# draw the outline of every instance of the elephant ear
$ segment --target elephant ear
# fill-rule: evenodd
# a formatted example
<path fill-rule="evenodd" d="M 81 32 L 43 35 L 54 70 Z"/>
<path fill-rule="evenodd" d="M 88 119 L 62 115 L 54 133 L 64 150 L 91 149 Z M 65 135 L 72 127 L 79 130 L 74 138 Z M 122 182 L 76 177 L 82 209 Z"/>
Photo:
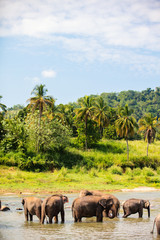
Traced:
<path fill-rule="evenodd" d="M 68 199 L 68 197 L 67 196 L 63 196 L 63 203 L 65 203 L 69 202 Z"/>
<path fill-rule="evenodd" d="M 146 209 L 147 208 L 150 206 L 150 202 L 147 200 L 147 202 L 146 200 L 144 204 Z"/>
<path fill-rule="evenodd" d="M 101 199 L 99 202 L 100 205 L 104 208 L 111 207 L 113 204 L 113 200 L 111 199 Z"/>

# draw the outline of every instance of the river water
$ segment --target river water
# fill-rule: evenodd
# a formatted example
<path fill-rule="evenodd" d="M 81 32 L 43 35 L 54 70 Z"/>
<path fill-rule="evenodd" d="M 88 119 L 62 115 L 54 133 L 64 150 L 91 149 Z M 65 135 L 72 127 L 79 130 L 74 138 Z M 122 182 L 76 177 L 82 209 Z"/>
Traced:
<path fill-rule="evenodd" d="M 123 210 L 121 206 L 119 217 L 112 219 L 104 218 L 102 223 L 97 223 L 95 217 L 91 218 L 82 218 L 82 223 L 74 223 L 74 219 L 72 217 L 71 206 L 73 201 L 79 194 L 66 194 L 69 199 L 69 203 L 65 204 L 65 224 L 57 223 L 59 224 L 47 224 L 41 225 L 37 217 L 33 215 L 33 222 L 25 222 L 24 213 L 16 208 L 22 208 L 21 200 L 25 195 L 1 195 L 0 198 L 2 201 L 2 205 L 8 204 L 11 210 L 7 212 L 0 212 L 0 240 L 57 240 L 55 239 L 77 240 L 81 239 L 83 240 L 96 239 L 94 240 L 106 239 L 125 240 L 130 239 L 143 240 L 158 239 L 160 240 L 160 236 L 157 236 L 156 228 L 155 226 L 154 234 L 150 233 L 152 229 L 154 219 L 159 212 L 160 214 L 160 194 L 159 190 L 154 192 L 120 192 L 112 193 L 122 202 L 130 198 L 137 198 L 146 199 L 150 200 L 151 206 L 151 216 L 149 219 L 147 209 L 144 209 L 143 214 L 143 218 L 141 219 L 138 218 L 138 214 L 131 215 L 127 218 L 122 218 L 123 214 Z M 49 195 L 33 195 L 41 198 L 42 200 Z"/>

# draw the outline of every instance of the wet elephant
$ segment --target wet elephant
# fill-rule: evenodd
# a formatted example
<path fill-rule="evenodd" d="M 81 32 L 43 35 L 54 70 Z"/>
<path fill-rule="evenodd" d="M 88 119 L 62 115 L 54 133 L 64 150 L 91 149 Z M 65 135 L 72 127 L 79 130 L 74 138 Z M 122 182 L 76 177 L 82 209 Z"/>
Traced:
<path fill-rule="evenodd" d="M 113 199 L 113 204 L 109 212 L 106 211 L 106 209 L 103 213 L 103 216 L 106 217 L 108 217 L 113 218 L 118 216 L 119 214 L 120 205 L 120 201 L 115 196 L 111 194 L 106 194 L 101 192 L 97 190 L 90 191 L 86 190 L 82 190 L 79 195 L 79 197 L 87 196 L 91 195 L 98 196 L 102 196 L 106 199 Z"/>
<path fill-rule="evenodd" d="M 143 214 L 143 208 L 146 209 L 148 209 L 148 217 L 150 217 L 150 202 L 147 200 L 139 199 L 131 198 L 133 199 L 126 200 L 123 204 L 123 209 L 124 213 L 123 218 L 125 218 L 132 214 L 139 213 L 139 218 L 142 218 Z"/>
<path fill-rule="evenodd" d="M 151 232 L 153 235 L 154 229 L 154 227 L 156 223 L 157 233 L 159 236 L 160 234 L 160 214 L 158 214 L 154 221 L 153 226 L 153 228 Z"/>
<path fill-rule="evenodd" d="M 6 206 L 2 206 L 1 203 L 1 199 L 0 202 L 0 211 L 9 211 L 10 209 L 10 208 Z"/>
<path fill-rule="evenodd" d="M 97 223 L 98 222 L 102 222 L 103 220 L 103 212 L 106 208 L 107 211 L 109 211 L 113 204 L 113 199 L 104 199 L 103 197 L 97 196 L 95 196 L 91 195 L 93 196 L 88 196 L 80 197 L 74 200 L 72 204 L 72 213 L 75 222 L 81 222 L 83 217 L 91 217 L 96 216 Z"/>
<path fill-rule="evenodd" d="M 26 221 L 28 221 L 28 216 L 30 216 L 30 221 L 33 221 L 33 215 L 36 215 L 39 219 L 40 222 L 41 220 L 41 206 L 43 201 L 39 198 L 33 197 L 27 197 L 22 199 L 22 204 L 24 208 L 24 212 Z"/>
<path fill-rule="evenodd" d="M 68 197 L 66 196 L 56 194 L 46 198 L 43 202 L 42 207 L 42 216 L 41 223 L 44 224 L 45 217 L 48 216 L 49 220 L 49 223 L 53 223 L 52 222 L 53 217 L 55 217 L 55 223 L 58 223 L 58 214 L 61 213 L 61 223 L 64 223 L 64 203 L 68 202 Z"/>

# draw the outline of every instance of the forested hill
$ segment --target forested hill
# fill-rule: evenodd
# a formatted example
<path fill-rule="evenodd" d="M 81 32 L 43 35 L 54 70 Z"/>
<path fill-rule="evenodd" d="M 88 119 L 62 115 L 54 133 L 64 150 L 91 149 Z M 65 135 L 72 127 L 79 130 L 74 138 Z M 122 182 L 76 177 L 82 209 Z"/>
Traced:
<path fill-rule="evenodd" d="M 102 96 L 106 101 L 108 105 L 109 106 L 114 108 L 118 106 L 118 105 L 123 106 L 125 106 L 125 104 L 128 104 L 129 108 L 132 108 L 134 111 L 134 116 L 138 121 L 145 113 L 150 112 L 155 116 L 160 117 L 160 87 L 156 87 L 155 91 L 150 88 L 147 88 L 147 89 L 140 92 L 138 91 L 129 90 L 127 91 L 122 91 L 119 93 L 103 93 L 99 96 Z"/>

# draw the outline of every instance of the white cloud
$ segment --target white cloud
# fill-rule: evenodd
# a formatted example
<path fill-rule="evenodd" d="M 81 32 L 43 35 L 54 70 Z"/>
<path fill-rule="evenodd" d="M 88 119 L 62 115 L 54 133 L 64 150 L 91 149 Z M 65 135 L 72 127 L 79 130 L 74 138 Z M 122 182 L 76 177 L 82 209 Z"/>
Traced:
<path fill-rule="evenodd" d="M 54 78 L 56 76 L 56 72 L 52 70 L 43 70 L 45 71 L 41 71 L 43 72 L 41 73 L 44 78 Z"/>
<path fill-rule="evenodd" d="M 83 0 L 79 1 L 71 0 L 66 0 L 62 2 L 58 0 L 22 0 L 8 0 L 0 0 L 0 36 L 25 36 L 35 38 L 53 45 L 59 44 L 68 51 L 69 56 L 73 57 L 76 56 L 75 59 L 100 60 L 107 60 L 123 62 L 131 62 L 137 64 L 134 58 L 141 59 L 141 64 L 147 65 L 146 59 L 148 59 L 148 66 L 154 65 L 158 70 L 159 64 L 159 57 L 153 55 L 160 52 L 160 1 L 154 0 L 107 0 Z M 42 72 L 43 77 L 54 77 L 56 72 L 49 70 Z M 126 61 L 125 58 L 126 56 L 130 58 Z M 143 53 L 147 51 L 147 56 Z"/>

